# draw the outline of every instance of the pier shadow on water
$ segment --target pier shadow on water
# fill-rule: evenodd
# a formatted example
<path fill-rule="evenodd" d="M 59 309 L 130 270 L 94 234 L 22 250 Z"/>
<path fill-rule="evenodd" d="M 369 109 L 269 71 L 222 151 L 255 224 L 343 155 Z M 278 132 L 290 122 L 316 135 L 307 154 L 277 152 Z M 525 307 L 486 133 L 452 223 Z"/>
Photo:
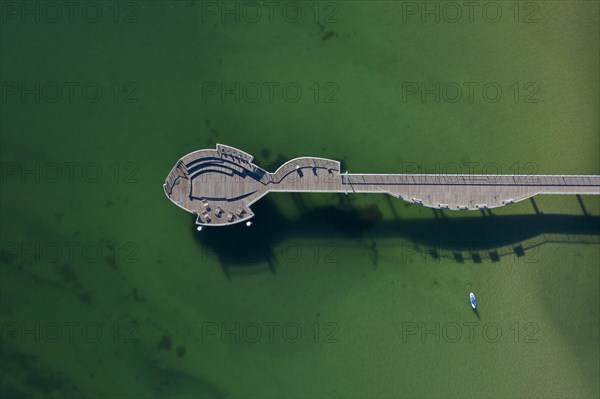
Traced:
<path fill-rule="evenodd" d="M 288 244 L 294 240 L 319 240 L 336 243 L 337 247 L 352 246 L 361 246 L 371 253 L 371 262 L 376 266 L 378 262 L 378 251 L 377 240 L 388 238 L 401 238 L 409 241 L 414 251 L 438 261 L 441 257 L 457 263 L 481 263 L 485 261 L 498 262 L 502 256 L 510 255 L 520 257 L 542 243 L 530 241 L 541 235 L 550 234 L 564 236 L 567 243 L 589 243 L 589 236 L 600 236 L 600 217 L 587 215 L 557 215 L 540 213 L 520 215 L 495 215 L 490 212 L 476 217 L 447 217 L 439 213 L 433 219 L 402 219 L 396 211 L 392 220 L 383 220 L 382 214 L 377 205 L 356 207 L 344 198 L 340 198 L 340 205 L 313 208 L 306 206 L 296 194 L 281 194 L 290 196 L 290 201 L 296 205 L 300 214 L 297 219 L 291 220 L 281 213 L 274 202 L 266 196 L 252 206 L 255 216 L 253 225 L 249 228 L 242 223 L 230 226 L 211 228 L 198 232 L 190 218 L 190 227 L 200 248 L 218 259 L 226 275 L 264 272 L 266 263 L 271 272 L 276 274 L 279 251 L 274 249 L 283 244 L 288 245 L 293 257 L 294 245 Z M 588 236 L 588 241 L 583 240 L 584 236 Z"/>

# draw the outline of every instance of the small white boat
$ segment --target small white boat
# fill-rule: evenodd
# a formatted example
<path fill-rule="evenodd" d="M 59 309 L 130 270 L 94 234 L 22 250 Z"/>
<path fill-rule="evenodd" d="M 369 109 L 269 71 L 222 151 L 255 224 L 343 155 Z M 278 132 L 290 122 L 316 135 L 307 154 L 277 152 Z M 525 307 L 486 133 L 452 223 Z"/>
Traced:
<path fill-rule="evenodd" d="M 470 302 L 473 309 L 476 310 L 477 306 L 477 303 L 474 294 L 471 292 L 469 296 L 470 298 Z"/>

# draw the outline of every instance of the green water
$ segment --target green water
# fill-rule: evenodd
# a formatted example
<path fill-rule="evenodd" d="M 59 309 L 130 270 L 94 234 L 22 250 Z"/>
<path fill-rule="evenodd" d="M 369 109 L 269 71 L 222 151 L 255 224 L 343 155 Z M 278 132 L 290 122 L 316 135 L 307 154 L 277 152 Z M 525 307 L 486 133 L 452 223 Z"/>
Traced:
<path fill-rule="evenodd" d="M 237 2 L 78 2 L 71 15 L 62 2 L 3 3 L 0 57 L 2 87 L 0 155 L 2 159 L 1 212 L 2 266 L 0 284 L 2 328 L 1 396 L 8 397 L 233 397 L 238 398 L 599 397 L 599 318 L 600 200 L 590 197 L 540 197 L 493 211 L 492 215 L 435 212 L 383 196 L 356 196 L 272 194 L 254 205 L 255 225 L 195 232 L 192 218 L 165 198 L 161 184 L 178 158 L 192 151 L 224 142 L 254 155 L 257 163 L 272 171 L 283 161 L 305 155 L 341 160 L 350 173 L 487 173 L 600 174 L 599 3 L 591 1 L 537 2 L 484 2 L 469 16 L 467 7 L 435 2 L 295 2 L 256 6 Z M 478 295 L 479 316 L 470 310 L 468 292 Z"/>

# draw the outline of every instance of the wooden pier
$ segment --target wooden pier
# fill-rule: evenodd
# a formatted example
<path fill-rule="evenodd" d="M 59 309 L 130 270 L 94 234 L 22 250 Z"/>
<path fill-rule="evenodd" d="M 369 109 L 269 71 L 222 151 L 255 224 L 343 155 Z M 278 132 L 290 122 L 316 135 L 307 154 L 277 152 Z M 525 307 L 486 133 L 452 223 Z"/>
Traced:
<path fill-rule="evenodd" d="M 452 210 L 475 210 L 499 207 L 523 200 L 538 194 L 565 194 L 600 195 L 600 176 L 556 175 L 455 175 L 433 174 L 355 174 L 341 173 L 339 161 L 320 158 L 303 157 L 288 161 L 272 174 L 252 163 L 252 156 L 233 147 L 217 144 L 216 148 L 196 151 L 181 158 L 170 172 L 164 185 L 164 191 L 172 202 L 187 211 L 197 215 L 197 224 L 201 226 L 223 226 L 247 221 L 254 216 L 249 206 L 269 192 L 331 192 L 351 194 L 356 193 L 385 193 L 409 202 L 433 208 Z"/>

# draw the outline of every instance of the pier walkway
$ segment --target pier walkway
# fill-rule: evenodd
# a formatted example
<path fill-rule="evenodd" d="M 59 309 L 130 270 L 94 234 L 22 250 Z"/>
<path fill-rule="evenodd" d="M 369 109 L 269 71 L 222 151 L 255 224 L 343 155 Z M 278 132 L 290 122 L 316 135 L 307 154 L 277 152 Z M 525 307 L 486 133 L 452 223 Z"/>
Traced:
<path fill-rule="evenodd" d="M 216 149 L 200 150 L 189 154 L 180 159 L 169 174 L 164 185 L 165 193 L 173 203 L 197 216 L 197 224 L 204 226 L 222 226 L 246 221 L 253 217 L 250 205 L 269 192 L 331 192 L 351 194 L 356 193 L 385 193 L 409 202 L 433 208 L 452 210 L 473 210 L 493 208 L 523 200 L 538 194 L 567 194 L 600 195 L 600 176 L 556 175 L 454 175 L 432 174 L 355 174 L 341 173 L 339 161 L 320 158 L 304 157 L 291 160 L 282 165 L 274 173 L 270 173 L 252 163 L 252 156 L 233 147 L 217 144 Z"/>

